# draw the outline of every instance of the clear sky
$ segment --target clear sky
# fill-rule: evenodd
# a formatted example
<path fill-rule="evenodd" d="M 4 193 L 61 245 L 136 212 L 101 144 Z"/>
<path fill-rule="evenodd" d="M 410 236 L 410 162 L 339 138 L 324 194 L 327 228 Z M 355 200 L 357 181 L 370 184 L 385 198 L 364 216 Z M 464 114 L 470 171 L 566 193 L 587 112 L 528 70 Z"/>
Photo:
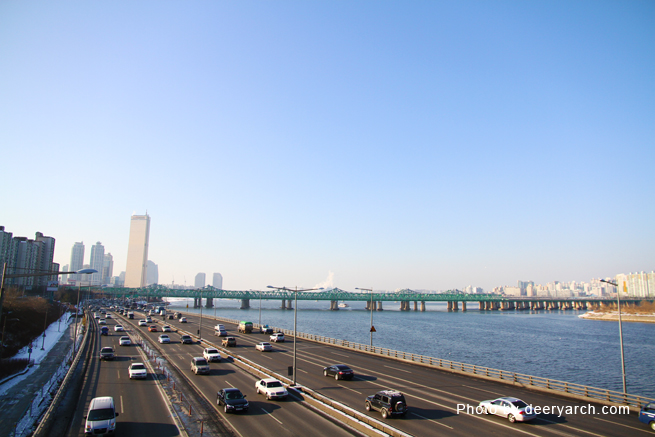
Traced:
<path fill-rule="evenodd" d="M 261 289 L 267 285 L 309 287 L 320 284 L 354 291 L 354 287 L 434 289 L 515 285 L 517 281 L 580 281 L 655 268 L 655 1 L 165 1 L 111 2 L 1 1 L 0 6 L 0 224 L 15 235 L 33 238 L 37 230 L 56 239 L 55 262 L 68 265 L 73 243 L 84 241 L 88 260 L 91 246 L 99 240 L 114 257 L 114 275 L 125 269 L 131 214 L 151 215 L 150 259 L 159 265 L 160 283 L 193 284 L 195 273 L 222 273 L 224 289 Z"/>

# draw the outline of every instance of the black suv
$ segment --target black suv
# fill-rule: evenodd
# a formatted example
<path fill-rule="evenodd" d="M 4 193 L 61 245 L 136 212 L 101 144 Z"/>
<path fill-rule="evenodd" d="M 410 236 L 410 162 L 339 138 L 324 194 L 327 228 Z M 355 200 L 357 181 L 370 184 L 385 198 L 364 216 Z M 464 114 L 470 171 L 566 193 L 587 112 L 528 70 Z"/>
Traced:
<path fill-rule="evenodd" d="M 404 416 L 407 411 L 407 405 L 404 396 L 401 392 L 394 390 L 384 390 L 366 398 L 365 405 L 365 409 L 369 411 L 373 410 L 380 411 L 383 419 L 396 415 Z"/>

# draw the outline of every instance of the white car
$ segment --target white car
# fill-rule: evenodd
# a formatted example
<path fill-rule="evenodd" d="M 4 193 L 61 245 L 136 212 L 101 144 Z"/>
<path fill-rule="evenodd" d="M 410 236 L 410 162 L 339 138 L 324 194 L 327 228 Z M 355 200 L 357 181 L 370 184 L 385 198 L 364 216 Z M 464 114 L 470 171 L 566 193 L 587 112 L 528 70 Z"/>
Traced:
<path fill-rule="evenodd" d="M 205 348 L 203 352 L 203 356 L 207 362 L 220 361 L 221 361 L 221 356 L 218 350 L 214 348 Z"/>
<path fill-rule="evenodd" d="M 158 339 L 159 343 L 163 344 L 166 343 L 170 343 L 170 339 L 168 335 L 166 334 L 161 334 Z"/>
<path fill-rule="evenodd" d="M 256 349 L 262 351 L 272 351 L 272 346 L 270 343 L 266 342 L 261 342 L 256 345 Z"/>
<path fill-rule="evenodd" d="M 112 317 L 111 313 L 106 313 L 106 319 L 112 319 Z"/>
<path fill-rule="evenodd" d="M 116 333 L 117 332 L 123 332 L 124 330 L 123 326 L 121 325 L 115 325 L 114 329 Z"/>
<path fill-rule="evenodd" d="M 480 402 L 479 407 L 482 407 L 484 412 L 487 414 L 494 414 L 502 417 L 506 417 L 510 422 L 521 421 L 528 421 L 535 418 L 536 414 L 530 405 L 517 398 L 511 397 L 504 397 L 493 400 L 487 400 Z"/>
<path fill-rule="evenodd" d="M 138 326 L 147 326 L 147 321 L 145 320 L 139 320 L 138 322 Z"/>
<path fill-rule="evenodd" d="M 131 345 L 131 341 L 129 337 L 127 336 L 121 336 L 119 340 L 119 345 L 122 346 L 129 346 Z"/>
<path fill-rule="evenodd" d="M 273 342 L 283 342 L 285 341 L 285 337 L 283 333 L 277 333 L 270 335 L 270 341 Z"/>
<path fill-rule="evenodd" d="M 180 323 L 187 323 L 187 319 L 185 317 L 181 317 L 179 320 Z"/>
<path fill-rule="evenodd" d="M 106 325 L 106 320 L 104 319 L 100 319 L 98 322 L 99 325 Z"/>
<path fill-rule="evenodd" d="M 146 379 L 147 377 L 147 370 L 144 364 L 142 363 L 132 363 L 129 367 L 129 378 L 132 379 Z"/>
<path fill-rule="evenodd" d="M 288 393 L 285 387 L 280 381 L 273 378 L 268 378 L 257 381 L 255 386 L 256 388 L 257 394 L 264 394 L 267 399 L 282 399 L 287 397 Z"/>
<path fill-rule="evenodd" d="M 170 326 L 166 325 L 162 327 L 162 331 L 165 332 L 172 332 L 172 330 Z"/>

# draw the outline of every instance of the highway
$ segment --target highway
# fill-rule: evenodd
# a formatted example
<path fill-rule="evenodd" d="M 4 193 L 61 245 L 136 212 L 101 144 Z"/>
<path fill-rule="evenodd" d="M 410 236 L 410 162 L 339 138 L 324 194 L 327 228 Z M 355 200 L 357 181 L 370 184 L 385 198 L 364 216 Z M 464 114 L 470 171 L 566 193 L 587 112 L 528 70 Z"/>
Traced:
<path fill-rule="evenodd" d="M 151 368 L 147 380 L 129 380 L 128 367 L 131 362 L 146 362 L 137 346 L 119 346 L 118 341 L 121 335 L 129 335 L 129 333 L 114 332 L 115 319 L 106 319 L 110 336 L 100 336 L 95 320 L 90 318 L 90 337 L 93 354 L 89 364 L 80 398 L 68 436 L 84 436 L 85 416 L 87 415 L 90 402 L 94 397 L 112 396 L 119 416 L 116 421 L 116 435 L 129 436 L 149 436 L 158 437 L 179 436 L 180 432 L 161 393 L 155 378 L 155 374 Z M 110 361 L 100 361 L 99 356 L 100 349 L 107 346 L 113 347 L 117 357 Z"/>
<path fill-rule="evenodd" d="M 387 423 L 415 436 L 445 435 L 468 436 L 479 434 L 505 436 L 599 436 L 652 435 L 648 428 L 639 422 L 636 415 L 602 414 L 603 405 L 572 400 L 562 397 L 449 373 L 398 361 L 307 341 L 299 340 L 297 344 L 298 356 L 298 369 L 297 382 L 364 413 L 364 399 L 380 389 L 395 388 L 405 394 L 410 411 L 405 418 L 387 419 Z M 535 420 L 524 423 L 509 423 L 508 419 L 480 414 L 457 414 L 457 404 L 477 406 L 480 401 L 504 396 L 515 396 L 534 406 L 578 407 L 578 414 L 539 414 Z M 293 361 L 293 337 L 287 336 L 287 343 L 273 343 L 273 352 L 258 352 L 254 346 L 257 342 L 269 340 L 269 336 L 257 333 L 239 335 L 235 325 L 219 321 L 227 328 L 228 334 L 237 338 L 238 346 L 229 351 L 284 375 Z M 338 381 L 322 376 L 324 366 L 340 363 L 346 364 L 355 370 L 356 376 L 353 381 Z M 171 326 L 196 334 L 200 317 L 186 313 L 188 324 L 166 319 Z M 204 317 L 202 330 L 204 339 L 219 344 L 219 337 L 213 336 L 213 326 L 217 323 L 210 317 Z M 596 414 L 582 414 L 590 405 L 594 406 Z M 230 381 L 228 371 L 221 371 L 217 374 Z M 370 412 L 369 415 L 381 420 L 380 412 Z M 176 358 L 178 349 L 171 348 L 171 356 Z M 510 349 L 497 353 L 512 353 Z"/>
<path fill-rule="evenodd" d="M 192 328 L 191 324 L 184 324 L 177 321 L 167 320 L 163 323 L 160 317 L 153 317 L 158 332 L 149 332 L 147 327 L 138 327 L 138 320 L 145 318 L 144 314 L 136 311 L 134 320 L 121 319 L 125 326 L 131 331 L 137 330 L 141 336 L 157 344 L 157 349 L 165 354 L 165 359 L 179 368 L 203 395 L 215 405 L 217 391 L 222 388 L 235 387 L 240 389 L 250 404 L 249 413 L 227 414 L 221 409 L 216 409 L 216 414 L 233 427 L 240 436 L 256 435 L 313 436 L 336 437 L 358 435 L 352 431 L 316 413 L 303 405 L 291 395 L 285 400 L 266 400 L 264 396 L 256 394 L 255 383 L 258 378 L 240 369 L 222 354 L 223 358 L 220 362 L 210 363 L 211 372 L 207 375 L 196 375 L 190 370 L 192 357 L 202 357 L 204 347 L 197 343 L 191 344 L 182 344 L 180 340 L 181 333 L 167 332 L 171 340 L 171 344 L 158 344 L 158 338 L 162 333 L 161 327 L 165 324 L 171 325 L 174 332 L 178 329 Z M 133 385 L 144 381 L 132 381 Z"/>

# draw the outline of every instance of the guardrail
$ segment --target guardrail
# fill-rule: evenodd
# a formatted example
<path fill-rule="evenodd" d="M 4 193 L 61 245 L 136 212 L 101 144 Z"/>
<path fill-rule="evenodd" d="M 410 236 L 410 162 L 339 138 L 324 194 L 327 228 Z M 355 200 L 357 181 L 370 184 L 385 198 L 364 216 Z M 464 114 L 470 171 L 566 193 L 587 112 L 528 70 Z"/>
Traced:
<path fill-rule="evenodd" d="M 366 353 L 388 357 L 438 369 L 501 382 L 539 390 L 545 390 L 571 397 L 593 400 L 603 403 L 634 406 L 639 409 L 646 404 L 654 400 L 641 396 L 568 382 L 469 364 L 384 348 L 373 346 L 311 334 L 297 332 L 298 338 Z M 293 330 L 271 327 L 277 332 L 282 332 L 286 335 L 293 336 Z M 224 318 L 217 318 L 229 323 L 239 324 L 239 320 Z M 260 324 L 253 324 L 253 329 L 260 329 Z"/>

